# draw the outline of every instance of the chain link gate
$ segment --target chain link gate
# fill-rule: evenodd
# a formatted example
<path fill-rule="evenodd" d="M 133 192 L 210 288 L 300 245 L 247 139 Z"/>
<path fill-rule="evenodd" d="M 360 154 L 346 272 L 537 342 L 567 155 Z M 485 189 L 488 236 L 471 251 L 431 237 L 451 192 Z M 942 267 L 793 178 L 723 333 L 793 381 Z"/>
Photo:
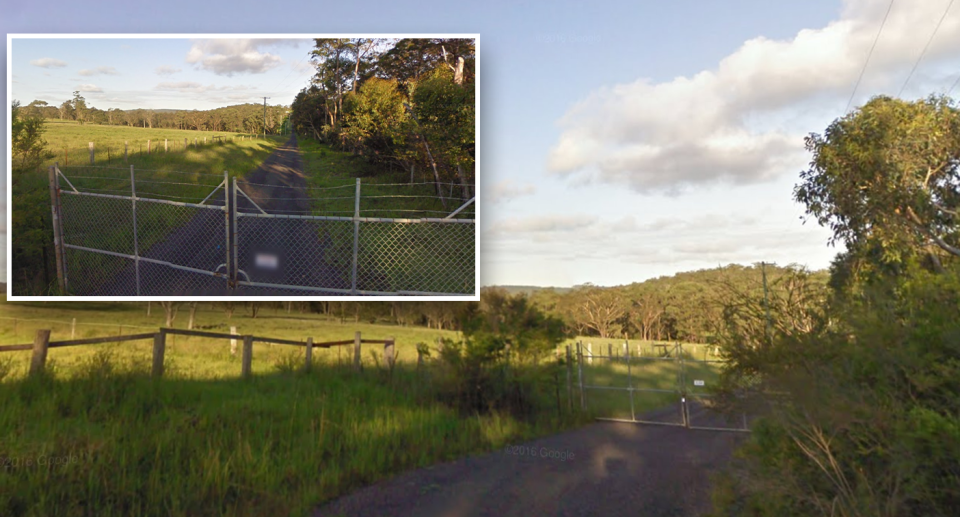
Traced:
<path fill-rule="evenodd" d="M 118 176 L 115 171 L 127 169 L 105 168 L 83 168 L 73 179 L 96 184 L 102 188 L 78 187 L 55 165 L 49 168 L 59 287 L 63 293 L 90 296 L 213 295 L 227 294 L 227 248 L 224 240 L 227 235 L 227 175 L 198 203 L 138 195 L 137 185 L 167 185 L 176 183 L 137 179 L 133 165 L 129 169 L 129 178 Z M 222 205 L 217 205 L 213 195 L 223 188 Z M 68 188 L 61 189 L 60 178 Z"/>
<path fill-rule="evenodd" d="M 360 179 L 356 183 L 356 208 L 352 217 L 320 216 L 267 212 L 224 173 L 221 183 L 197 195 L 198 203 L 138 195 L 137 185 L 158 184 L 197 187 L 193 184 L 137 179 L 131 165 L 128 178 L 119 178 L 114 171 L 126 169 L 89 168 L 89 172 L 70 177 L 93 182 L 109 182 L 109 188 L 76 187 L 57 165 L 50 168 L 51 204 L 60 292 L 85 296 L 282 295 L 350 294 L 355 295 L 473 295 L 475 288 L 475 219 L 454 219 L 473 199 L 445 218 L 410 219 L 359 217 Z M 69 187 L 61 190 L 60 179 Z"/>
<path fill-rule="evenodd" d="M 289 210 L 264 209 L 233 180 L 232 191 L 233 263 L 237 265 L 235 281 L 238 294 L 278 295 L 283 294 L 403 295 L 473 295 L 475 288 L 475 220 L 453 218 L 471 203 L 472 199 L 445 218 L 421 218 L 417 219 L 362 217 L 360 213 L 361 182 L 357 177 L 353 196 L 354 208 L 352 217 L 297 214 Z"/>
<path fill-rule="evenodd" d="M 631 344 L 625 341 L 621 344 L 608 343 L 594 348 L 593 344 L 578 342 L 576 348 L 579 387 L 581 391 L 581 407 L 597 414 L 599 420 L 672 426 L 694 429 L 749 432 L 747 413 L 727 415 L 713 409 L 712 396 L 708 388 L 718 380 L 722 360 L 716 358 L 716 347 L 675 343 Z"/>

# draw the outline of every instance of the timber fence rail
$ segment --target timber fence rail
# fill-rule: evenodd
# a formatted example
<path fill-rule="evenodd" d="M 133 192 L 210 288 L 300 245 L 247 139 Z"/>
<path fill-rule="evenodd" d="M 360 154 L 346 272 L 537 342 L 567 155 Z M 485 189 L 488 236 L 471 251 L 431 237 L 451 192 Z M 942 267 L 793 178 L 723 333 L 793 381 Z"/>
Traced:
<path fill-rule="evenodd" d="M 32 351 L 29 372 L 30 377 L 41 374 L 44 370 L 49 349 L 54 348 L 145 340 L 153 340 L 151 376 L 159 378 L 163 376 L 167 334 L 216 339 L 239 340 L 243 341 L 241 368 L 241 378 L 250 378 L 252 374 L 253 344 L 257 342 L 301 347 L 305 349 L 305 369 L 310 369 L 313 361 L 312 355 L 313 349 L 353 345 L 353 369 L 358 372 L 362 371 L 361 352 L 362 344 L 382 344 L 384 348 L 384 358 L 388 367 L 393 368 L 397 357 L 394 337 L 381 340 L 373 339 L 362 339 L 359 331 L 355 332 L 355 339 L 314 343 L 312 336 L 299 340 L 249 335 L 188 330 L 161 327 L 156 332 L 133 334 L 129 335 L 55 341 L 50 341 L 51 329 L 37 329 L 33 343 L 24 344 L 0 345 L 0 352 Z"/>

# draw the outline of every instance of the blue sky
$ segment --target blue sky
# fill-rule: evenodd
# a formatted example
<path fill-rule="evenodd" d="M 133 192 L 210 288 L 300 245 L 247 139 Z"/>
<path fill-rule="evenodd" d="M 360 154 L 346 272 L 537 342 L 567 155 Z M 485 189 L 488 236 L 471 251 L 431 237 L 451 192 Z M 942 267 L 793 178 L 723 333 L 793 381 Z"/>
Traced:
<path fill-rule="evenodd" d="M 260 103 L 268 96 L 267 103 L 289 105 L 294 96 L 309 80 L 313 72 L 308 55 L 314 43 L 308 39 L 202 39 L 198 38 L 40 39 L 23 38 L 13 41 L 12 64 L 14 97 L 25 104 L 37 98 L 55 106 L 72 97 L 72 91 L 79 91 L 90 105 L 103 109 L 209 109 L 231 104 Z"/>
<path fill-rule="evenodd" d="M 727 263 L 778 262 L 825 268 L 837 250 L 827 246 L 828 231 L 800 220 L 804 210 L 790 200 L 793 185 L 810 158 L 803 149 L 803 135 L 821 131 L 843 112 L 889 3 L 885 0 L 778 2 L 751 0 L 719 2 L 692 1 L 486 2 L 471 4 L 444 2 L 294 2 L 265 8 L 262 3 L 234 2 L 226 13 L 224 5 L 174 1 L 146 8 L 131 2 L 102 2 L 97 10 L 66 2 L 48 2 L 42 12 L 23 1 L 6 9 L 0 24 L 7 33 L 479 33 L 481 232 L 481 284 L 572 285 L 587 282 L 608 286 Z M 282 60 L 270 70 L 235 71 L 231 76 L 204 68 L 204 60 L 187 61 L 195 42 L 185 41 L 170 53 L 127 62 L 119 50 L 94 59 L 63 50 L 24 60 L 51 58 L 67 62 L 62 87 L 86 84 L 132 91 L 125 67 L 146 86 L 147 98 L 173 108 L 221 95 L 282 96 L 273 79 L 290 72 L 304 50 L 282 44 L 255 48 Z M 897 95 L 950 1 L 896 2 L 852 103 L 856 106 L 876 94 Z M 947 90 L 960 73 L 960 6 L 952 7 L 901 96 L 912 99 Z M 160 82 L 198 83 L 194 91 L 155 90 Z M 180 68 L 179 76 L 157 76 L 156 66 Z M 77 75 L 111 65 L 121 74 Z"/>

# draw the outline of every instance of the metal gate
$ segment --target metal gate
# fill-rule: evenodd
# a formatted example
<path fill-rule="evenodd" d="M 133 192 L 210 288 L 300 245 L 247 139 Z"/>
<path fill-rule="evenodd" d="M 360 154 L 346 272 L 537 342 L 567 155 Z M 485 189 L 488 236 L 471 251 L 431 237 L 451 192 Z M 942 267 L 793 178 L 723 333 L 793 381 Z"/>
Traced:
<path fill-rule="evenodd" d="M 576 349 L 581 407 L 598 415 L 598 420 L 674 426 L 698 429 L 749 432 L 747 413 L 732 415 L 716 411 L 709 388 L 717 381 L 723 361 L 717 357 L 716 347 L 704 345 L 686 345 L 679 343 L 624 343 L 608 343 L 595 346 L 591 343 L 577 342 Z"/>
<path fill-rule="evenodd" d="M 444 218 L 403 219 L 359 217 L 360 179 L 356 179 L 356 209 L 352 217 L 300 215 L 264 210 L 227 175 L 166 172 L 162 174 L 191 174 L 193 182 L 150 179 L 149 172 L 123 168 L 84 167 L 68 177 L 56 165 L 50 167 L 49 174 L 58 278 L 62 293 L 85 296 L 282 295 L 474 295 L 475 286 L 475 220 L 453 218 L 471 202 Z M 141 186 L 154 187 L 149 193 L 137 192 Z M 194 197 L 181 196 L 183 189 L 190 190 Z M 83 186 L 78 189 L 70 178 Z M 216 176 L 218 185 L 209 181 Z"/>

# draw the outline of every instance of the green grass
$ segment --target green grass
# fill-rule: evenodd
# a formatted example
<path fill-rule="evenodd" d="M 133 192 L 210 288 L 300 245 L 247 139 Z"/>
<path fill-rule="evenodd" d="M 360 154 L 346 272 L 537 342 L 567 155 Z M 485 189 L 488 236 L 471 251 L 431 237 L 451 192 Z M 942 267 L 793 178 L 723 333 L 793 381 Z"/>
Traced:
<path fill-rule="evenodd" d="M 535 421 L 522 421 L 500 414 L 466 417 L 437 402 L 430 380 L 416 371 L 416 343 L 457 336 L 453 332 L 360 323 L 266 308 L 255 320 L 238 310 L 230 321 L 207 305 L 197 315 L 197 326 L 225 332 L 233 324 L 243 333 L 300 339 L 311 336 L 317 341 L 351 339 L 357 329 L 369 340 L 396 336 L 400 362 L 392 374 L 383 366 L 381 345 L 364 345 L 362 374 L 351 371 L 349 346 L 341 352 L 316 349 L 312 371 L 303 372 L 304 350 L 290 346 L 255 344 L 252 380 L 239 380 L 240 358 L 229 353 L 229 341 L 168 336 L 164 379 L 149 378 L 150 341 L 50 349 L 46 377 L 25 378 L 29 352 L 0 353 L 0 461 L 0 513 L 5 516 L 92 515 L 104 516 L 303 515 L 319 503 L 392 474 L 554 432 L 577 421 L 546 416 Z M 0 343 L 29 342 L 36 327 L 53 328 L 53 339 L 68 338 L 71 318 L 77 318 L 78 337 L 154 331 L 164 318 L 158 303 L 148 318 L 143 304 L 88 303 L 83 305 L 51 302 L 42 304 L 3 303 L 4 316 L 19 318 L 16 336 L 10 320 L 0 319 Z M 174 325 L 182 329 L 188 316 L 184 306 Z"/>
<path fill-rule="evenodd" d="M 425 292 L 473 293 L 475 286 L 474 270 L 475 258 L 475 225 L 426 223 L 402 224 L 363 222 L 358 243 L 360 256 L 358 287 L 366 290 L 389 291 L 414 289 Z M 335 150 L 324 144 L 306 138 L 299 141 L 309 188 L 331 190 L 307 190 L 316 200 L 313 204 L 313 215 L 352 217 L 355 210 L 355 178 L 361 178 L 360 216 L 366 217 L 413 219 L 428 218 L 443 218 L 461 205 L 460 199 L 447 199 L 446 208 L 436 195 L 433 185 L 424 184 L 425 178 L 415 178 L 415 185 L 409 185 L 409 172 L 377 168 L 362 157 Z M 351 256 L 353 247 L 352 234 L 329 232 L 331 244 L 326 253 L 337 256 Z M 454 216 L 459 219 L 474 219 L 475 204 Z"/>
<path fill-rule="evenodd" d="M 342 324 L 338 317 L 307 313 L 301 315 L 295 307 L 290 313 L 272 308 L 262 309 L 257 318 L 253 318 L 243 302 L 236 302 L 236 311 L 228 320 L 221 305 L 201 302 L 198 306 L 194 328 L 229 334 L 231 326 L 237 326 L 237 333 L 304 341 L 311 336 L 315 343 L 353 339 L 355 331 L 360 331 L 363 339 L 378 339 L 395 338 L 399 362 L 416 364 L 416 343 L 435 344 L 438 338 L 458 339 L 456 332 L 378 324 L 365 321 L 355 322 L 351 314 L 346 314 Z M 150 316 L 146 315 L 146 303 L 131 304 L 88 302 L 81 303 L 63 302 L 7 302 L 0 305 L 0 344 L 16 344 L 31 343 L 37 329 L 52 329 L 51 340 L 66 340 L 71 338 L 71 322 L 77 320 L 73 335 L 77 338 L 112 336 L 154 332 L 164 325 L 164 312 L 159 303 L 152 303 Z M 214 340 L 170 335 L 168 339 L 167 360 L 191 377 L 204 378 L 236 377 L 240 373 L 239 354 L 231 357 L 229 340 Z M 150 359 L 152 345 L 147 341 L 139 342 L 51 349 L 48 357 L 62 366 L 66 373 L 93 356 L 101 349 L 108 349 L 120 360 Z M 303 359 L 305 353 L 302 348 L 256 343 L 254 347 L 253 372 L 265 373 L 272 371 L 273 363 L 294 354 Z M 352 350 L 339 347 L 332 349 L 315 349 L 314 357 L 335 363 L 352 361 Z M 25 375 L 30 352 L 9 352 L 2 355 L 15 358 L 15 377 Z M 373 353 L 380 361 L 383 351 L 382 345 L 363 345 L 362 363 L 374 365 Z M 186 328 L 189 317 L 189 307 L 185 302 L 180 307 L 173 326 L 177 328 Z"/>
<path fill-rule="evenodd" d="M 47 120 L 43 137 L 52 156 L 42 165 L 46 166 L 58 162 L 61 168 L 90 165 L 88 143 L 95 142 L 95 165 L 124 167 L 133 164 L 136 168 L 174 170 L 220 174 L 225 170 L 242 176 L 253 169 L 285 139 L 281 137 L 270 137 L 263 139 L 255 136 L 229 132 L 219 132 L 82 124 L 73 121 Z M 123 160 L 125 141 L 127 145 L 127 161 Z M 146 152 L 148 139 L 150 143 L 150 153 Z M 187 138 L 186 152 L 184 147 Z"/>

